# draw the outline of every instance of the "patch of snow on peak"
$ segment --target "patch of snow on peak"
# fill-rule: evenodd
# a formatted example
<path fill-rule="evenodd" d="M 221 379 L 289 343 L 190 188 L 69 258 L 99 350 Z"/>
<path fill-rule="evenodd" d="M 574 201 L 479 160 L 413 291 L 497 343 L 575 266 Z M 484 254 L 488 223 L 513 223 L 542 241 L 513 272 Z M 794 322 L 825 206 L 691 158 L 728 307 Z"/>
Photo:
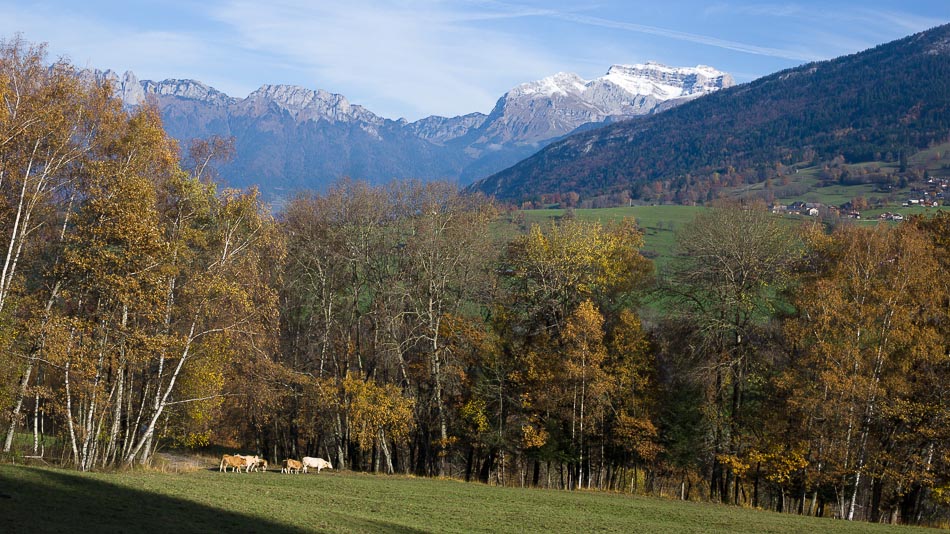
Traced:
<path fill-rule="evenodd" d="M 559 72 L 559 73 L 549 76 L 537 81 L 524 83 L 519 85 L 509 92 L 514 96 L 545 97 L 552 97 L 556 95 L 566 95 L 577 94 L 583 92 L 586 86 L 586 81 L 576 74 L 572 73 Z"/>
<path fill-rule="evenodd" d="M 665 100 L 706 93 L 735 84 L 731 76 L 706 65 L 699 65 L 695 67 L 671 67 L 655 62 L 648 62 L 630 65 L 613 65 L 602 79 L 615 84 L 634 94 L 650 95 L 660 100 Z"/>

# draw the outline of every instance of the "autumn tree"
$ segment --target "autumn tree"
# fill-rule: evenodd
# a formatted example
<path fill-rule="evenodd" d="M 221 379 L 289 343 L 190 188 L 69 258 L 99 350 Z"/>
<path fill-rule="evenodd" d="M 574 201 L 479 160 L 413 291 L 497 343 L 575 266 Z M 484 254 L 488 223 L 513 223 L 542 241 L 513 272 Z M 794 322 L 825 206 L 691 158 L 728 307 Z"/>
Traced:
<path fill-rule="evenodd" d="M 384 295 L 396 269 L 394 255 L 397 243 L 396 219 L 390 197 L 383 188 L 370 186 L 362 182 L 343 180 L 322 195 L 303 195 L 293 200 L 284 210 L 282 224 L 288 245 L 287 263 L 284 271 L 282 312 L 284 363 L 294 370 L 319 379 L 329 379 L 336 385 L 323 390 L 342 394 L 342 382 L 352 373 L 365 378 L 376 375 L 385 380 L 393 380 L 398 376 L 400 385 L 408 389 L 409 383 L 404 344 L 392 341 L 391 324 Z M 335 412 L 336 420 L 323 429 L 331 429 L 333 440 L 332 453 L 340 467 L 348 465 L 350 433 L 345 411 Z M 296 389 L 290 392 L 296 399 L 291 403 L 310 402 L 299 397 L 307 393 Z M 310 436 L 314 425 L 297 417 L 291 417 L 290 421 L 304 423 Z M 346 406 L 345 398 L 332 401 L 337 405 Z"/>
<path fill-rule="evenodd" d="M 939 330 L 945 316 L 945 295 L 934 284 L 934 277 L 941 272 L 930 241 L 912 225 L 879 225 L 873 228 L 843 227 L 828 237 L 816 231 L 810 239 L 815 275 L 796 299 L 800 314 L 787 325 L 790 338 L 801 355 L 795 366 L 791 404 L 802 417 L 802 434 L 808 439 L 808 459 L 814 467 L 813 487 L 831 486 L 837 498 L 837 517 L 856 519 L 859 509 L 867 510 L 867 517 L 877 521 L 887 490 L 899 496 L 915 486 L 932 486 L 940 424 L 946 415 L 945 403 L 921 388 L 942 387 L 931 381 L 945 366 L 945 341 Z"/>
<path fill-rule="evenodd" d="M 518 363 L 511 377 L 510 386 L 519 390 L 523 424 L 531 446 L 527 451 L 536 457 L 535 473 L 541 461 L 570 459 L 570 486 L 575 487 L 581 482 L 581 460 L 586 457 L 589 443 L 579 444 L 580 400 L 585 404 L 585 426 L 589 420 L 586 411 L 589 405 L 599 417 L 608 397 L 607 383 L 621 384 L 622 378 L 609 379 L 603 375 L 608 369 L 604 345 L 606 331 L 604 315 L 612 320 L 630 301 L 631 293 L 646 280 L 652 270 L 652 263 L 640 255 L 641 236 L 632 220 L 606 228 L 598 223 L 567 220 L 543 230 L 536 225 L 528 233 L 509 244 L 504 260 L 506 296 L 496 315 L 496 328 L 501 336 L 504 354 Z M 598 436 L 604 438 L 604 421 L 601 417 Z M 584 477 L 589 475 L 589 463 L 584 464 Z M 610 362 L 618 364 L 622 358 L 611 358 Z M 577 391 L 585 391 L 579 398 L 573 395 Z M 609 392 L 621 396 L 619 388 Z M 619 372 L 621 364 L 611 370 Z"/>
<path fill-rule="evenodd" d="M 283 215 L 289 244 L 284 321 L 287 328 L 286 341 L 293 367 L 318 378 L 333 378 L 337 386 L 332 391 L 343 392 L 341 384 L 353 374 L 362 380 L 396 384 L 412 401 L 416 416 L 413 461 L 418 472 L 443 471 L 449 446 L 453 441 L 450 410 L 458 401 L 458 389 L 448 384 L 458 366 L 443 340 L 443 321 L 450 315 L 477 308 L 480 289 L 487 283 L 491 254 L 487 225 L 494 217 L 494 209 L 484 198 L 462 195 L 450 184 L 408 182 L 383 188 L 344 179 L 323 195 L 302 196 L 291 203 Z M 332 426 L 338 463 L 344 466 L 356 440 L 345 399 L 335 402 L 344 408 Z M 388 464 L 390 450 L 379 446 Z"/>
<path fill-rule="evenodd" d="M 397 315 L 404 327 L 399 340 L 413 347 L 415 353 L 424 358 L 428 376 L 426 388 L 430 402 L 434 412 L 436 427 L 435 445 L 436 475 L 445 474 L 447 449 L 450 443 L 447 383 L 451 366 L 458 366 L 452 361 L 443 338 L 443 323 L 450 315 L 459 315 L 466 305 L 477 304 L 487 283 L 492 251 L 488 225 L 497 214 L 488 200 L 481 196 L 460 194 L 454 185 L 443 183 L 424 184 L 411 182 L 396 190 L 398 196 L 393 206 L 402 214 L 403 239 L 397 257 L 400 263 L 399 282 L 391 285 L 392 297 L 402 304 L 403 312 Z"/>
<path fill-rule="evenodd" d="M 762 349 L 768 336 L 765 326 L 783 305 L 783 292 L 791 281 L 790 269 L 798 251 L 792 230 L 785 222 L 771 215 L 760 206 L 716 207 L 700 214 L 677 234 L 677 257 L 664 284 L 675 320 L 690 325 L 690 350 L 684 355 L 691 358 L 696 377 L 704 386 L 708 400 L 706 406 L 711 432 L 710 485 L 721 499 L 737 498 L 739 488 L 729 467 L 722 461 L 740 457 L 745 451 L 746 405 L 750 400 L 749 384 L 759 382 L 767 371 Z"/>
<path fill-rule="evenodd" d="M 75 76 L 71 66 L 63 60 L 46 66 L 45 46 L 32 45 L 18 37 L 0 44 L 0 226 L 3 230 L 0 243 L 3 253 L 0 266 L 0 319 L 0 333 L 13 320 L 10 305 L 16 297 L 26 299 L 16 312 L 17 320 L 30 325 L 13 336 L 0 335 L 8 344 L 1 348 L 9 355 L 16 353 L 25 357 L 6 359 L 3 372 L 19 374 L 18 386 L 12 394 L 11 422 L 4 445 L 5 452 L 10 450 L 14 427 L 18 424 L 24 399 L 44 343 L 44 336 L 60 286 L 54 282 L 47 287 L 37 286 L 36 281 L 54 258 L 56 251 L 50 251 L 48 245 L 62 242 L 65 235 L 64 221 L 69 211 L 68 204 L 73 194 L 75 181 L 86 161 L 105 150 L 104 144 L 122 118 L 118 104 L 112 100 L 109 88 L 84 85 Z"/>
<path fill-rule="evenodd" d="M 585 471 L 585 448 L 585 434 L 590 431 L 591 421 L 603 421 L 603 413 L 606 404 L 609 379 L 605 365 L 607 351 L 604 342 L 603 317 L 590 300 L 581 303 L 568 320 L 563 335 L 566 347 L 566 360 L 565 364 L 566 384 L 571 394 L 571 433 L 572 443 L 577 453 L 578 470 L 576 480 L 576 487 L 583 487 L 585 474 L 590 472 L 589 466 Z"/>
<path fill-rule="evenodd" d="M 281 245 L 255 192 L 216 191 L 216 187 L 180 170 L 177 144 L 165 134 L 157 110 L 146 105 L 127 113 L 108 85 L 80 77 L 65 61 L 46 67 L 42 48 L 15 41 L 3 44 L 0 72 L 0 97 L 5 103 L 0 118 L 0 186 L 4 229 L 9 229 L 0 292 L 0 309 L 17 300 L 15 309 L 16 337 L 2 336 L 23 365 L 15 391 L 5 446 L 9 450 L 27 395 L 31 393 L 35 428 L 42 401 L 63 435 L 73 463 L 81 469 L 134 461 L 148 461 L 169 421 L 189 411 L 196 416 L 202 402 L 225 394 L 220 371 L 240 352 L 270 350 L 263 338 L 275 323 L 269 258 L 281 258 Z"/>

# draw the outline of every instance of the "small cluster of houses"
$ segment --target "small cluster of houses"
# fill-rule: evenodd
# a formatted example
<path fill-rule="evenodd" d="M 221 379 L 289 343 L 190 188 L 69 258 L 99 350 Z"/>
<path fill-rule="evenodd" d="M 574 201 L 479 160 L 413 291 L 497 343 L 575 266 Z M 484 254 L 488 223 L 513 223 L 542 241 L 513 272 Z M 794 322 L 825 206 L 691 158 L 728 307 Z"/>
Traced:
<path fill-rule="evenodd" d="M 861 212 L 853 208 L 850 202 L 844 204 L 840 206 L 832 206 L 819 203 L 796 202 L 786 205 L 773 205 L 771 208 L 773 214 L 795 214 L 815 217 L 820 215 L 822 211 L 844 217 L 855 219 L 862 219 Z M 902 214 L 898 213 L 884 212 L 877 217 L 881 220 L 901 221 L 905 219 Z"/>
<path fill-rule="evenodd" d="M 821 203 L 809 202 L 796 202 L 786 205 L 771 205 L 771 211 L 775 214 L 796 214 L 806 216 L 816 217 L 825 212 L 848 218 L 860 219 L 861 215 L 860 211 L 853 209 L 850 202 L 840 206 L 826 205 Z"/>
<path fill-rule="evenodd" d="M 820 203 L 804 202 L 794 202 L 787 205 L 774 204 L 770 207 L 773 214 L 798 214 L 808 216 L 818 216 L 824 205 Z"/>
<path fill-rule="evenodd" d="M 816 217 L 822 214 L 828 213 L 853 219 L 861 219 L 861 212 L 855 208 L 850 201 L 840 206 L 825 205 L 821 203 L 797 201 L 787 205 L 775 204 L 769 206 L 773 214 L 796 214 L 806 216 Z M 902 207 L 912 207 L 916 206 L 929 207 L 938 207 L 945 202 L 944 189 L 948 189 L 946 179 L 940 180 L 930 179 L 928 183 L 934 187 L 930 190 L 923 189 L 911 191 L 906 199 L 902 203 Z M 899 213 L 884 212 L 877 217 L 881 220 L 901 221 L 905 218 Z"/>
<path fill-rule="evenodd" d="M 906 207 L 919 205 L 923 206 L 937 207 L 944 201 L 945 197 L 944 191 L 950 188 L 950 179 L 946 178 L 934 178 L 930 177 L 925 183 L 924 187 L 910 191 L 907 199 L 901 204 Z"/>

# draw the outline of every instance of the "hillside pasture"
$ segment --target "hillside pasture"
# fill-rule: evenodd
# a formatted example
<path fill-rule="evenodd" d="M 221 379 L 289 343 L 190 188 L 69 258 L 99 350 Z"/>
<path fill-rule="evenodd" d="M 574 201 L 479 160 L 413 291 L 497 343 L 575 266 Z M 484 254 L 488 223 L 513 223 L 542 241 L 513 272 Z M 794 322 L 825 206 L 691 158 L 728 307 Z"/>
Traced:
<path fill-rule="evenodd" d="M 141 470 L 112 473 L 83 473 L 59 469 L 0 465 L 0 531 L 14 533 L 73 532 L 264 532 L 275 533 L 330 532 L 388 532 L 392 533 L 453 532 L 648 532 L 652 534 L 681 533 L 889 533 L 932 532 L 921 528 L 898 527 L 783 514 L 713 504 L 580 491 L 574 492 L 497 487 L 447 480 L 346 473 L 286 475 L 275 472 L 242 474 L 220 473 L 213 468 L 175 474 Z"/>
<path fill-rule="evenodd" d="M 599 221 L 603 224 L 618 222 L 626 218 L 634 218 L 644 234 L 644 253 L 662 265 L 672 256 L 675 243 L 675 231 L 683 225 L 692 221 L 696 215 L 707 208 L 697 206 L 663 205 L 654 206 L 638 206 L 592 209 L 573 209 L 574 216 L 579 220 L 592 221 Z M 525 227 L 535 224 L 544 225 L 565 215 L 566 209 L 540 209 L 538 210 L 524 210 L 518 213 L 523 214 Z"/>

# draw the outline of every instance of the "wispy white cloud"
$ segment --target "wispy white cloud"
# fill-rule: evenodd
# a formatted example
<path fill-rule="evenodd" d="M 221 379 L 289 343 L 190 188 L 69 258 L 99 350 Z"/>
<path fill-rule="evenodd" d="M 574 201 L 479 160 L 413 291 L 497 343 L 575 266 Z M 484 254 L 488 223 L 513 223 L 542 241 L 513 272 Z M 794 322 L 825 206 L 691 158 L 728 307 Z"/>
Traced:
<path fill-rule="evenodd" d="M 646 34 L 721 48 L 751 54 L 794 60 L 810 61 L 822 57 L 808 51 L 768 47 L 749 44 L 703 35 L 647 25 L 606 19 L 592 16 L 566 13 L 555 13 L 550 16 L 557 18 L 583 24 Z"/>
<path fill-rule="evenodd" d="M 718 2 L 707 6 L 703 12 L 708 15 L 734 15 L 738 14 L 755 16 L 778 17 L 789 17 L 801 15 L 808 12 L 806 8 L 800 4 L 790 3 L 730 4 L 731 3 Z"/>
<path fill-rule="evenodd" d="M 857 51 L 906 34 L 919 31 L 947 23 L 949 20 L 903 11 L 893 7 L 883 8 L 873 6 L 874 2 L 852 6 L 826 5 L 819 2 L 799 3 L 741 3 L 717 2 L 704 8 L 704 14 L 725 17 L 743 16 L 755 19 L 761 17 L 791 19 L 795 21 L 798 34 L 819 45 L 824 50 L 841 45 L 842 50 Z M 950 18 L 950 9 L 946 13 Z"/>
<path fill-rule="evenodd" d="M 918 15 L 890 9 L 857 8 L 851 12 L 837 14 L 839 18 L 870 25 L 879 30 L 885 30 L 889 33 L 904 34 L 910 32 L 917 32 L 950 22 L 950 18 L 944 19 Z M 946 13 L 950 17 L 950 5 Z"/>
<path fill-rule="evenodd" d="M 499 87 L 507 88 L 516 81 L 553 72 L 557 62 L 546 52 L 531 45 L 528 40 L 480 25 L 477 21 L 533 15 L 533 10 L 515 13 L 482 10 L 470 5 L 459 8 L 443 2 L 429 1 L 414 2 L 353 0 L 346 2 L 313 3 L 308 1 L 286 0 L 268 4 L 247 0 L 227 0 L 211 11 L 211 16 L 230 27 L 249 48 L 268 52 L 294 65 L 312 78 L 313 84 L 346 94 L 351 100 L 366 104 L 376 111 L 388 104 L 410 109 L 418 117 L 433 113 L 454 114 L 459 112 L 461 102 L 467 102 L 467 109 L 487 111 L 499 96 Z"/>
<path fill-rule="evenodd" d="M 751 54 L 801 61 L 819 60 L 820 56 L 805 50 L 768 47 L 745 43 L 694 33 L 656 26 L 611 19 L 589 15 L 578 12 L 553 9 L 536 10 L 537 15 L 584 25 L 618 30 L 656 36 Z M 524 8 L 515 4 L 500 2 L 491 2 L 493 6 L 502 7 L 512 10 L 519 10 Z"/>

